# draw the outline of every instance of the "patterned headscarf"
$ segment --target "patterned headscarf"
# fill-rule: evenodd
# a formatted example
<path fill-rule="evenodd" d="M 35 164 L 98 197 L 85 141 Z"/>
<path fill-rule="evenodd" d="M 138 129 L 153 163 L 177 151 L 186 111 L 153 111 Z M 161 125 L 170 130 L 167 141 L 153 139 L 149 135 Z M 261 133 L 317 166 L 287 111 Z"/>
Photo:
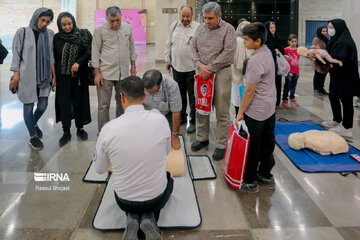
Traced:
<path fill-rule="evenodd" d="M 57 21 L 57 25 L 59 30 L 59 35 L 65 42 L 62 56 L 61 65 L 61 74 L 71 76 L 71 66 L 75 63 L 77 56 L 78 49 L 79 45 L 86 47 L 87 53 L 91 54 L 91 48 L 92 36 L 90 32 L 86 29 L 78 29 L 76 23 L 75 19 L 71 13 L 67 12 L 63 12 L 59 14 Z M 73 24 L 73 28 L 71 32 L 67 33 L 62 29 L 61 23 L 61 19 L 66 17 L 70 18 Z"/>

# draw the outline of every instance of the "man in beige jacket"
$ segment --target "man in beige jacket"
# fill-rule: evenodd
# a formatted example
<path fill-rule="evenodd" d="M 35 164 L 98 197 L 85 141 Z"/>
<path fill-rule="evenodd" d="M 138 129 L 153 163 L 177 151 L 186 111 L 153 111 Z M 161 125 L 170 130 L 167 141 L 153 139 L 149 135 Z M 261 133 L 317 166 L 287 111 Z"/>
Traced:
<path fill-rule="evenodd" d="M 109 113 L 112 92 L 113 86 L 115 89 L 116 111 L 116 117 L 119 117 L 123 112 L 121 105 L 120 94 L 120 90 L 121 80 L 129 76 L 129 67 L 131 75 L 136 75 L 136 68 L 135 61 L 137 56 L 135 52 L 133 32 L 130 24 L 121 21 L 121 12 L 119 8 L 113 5 L 106 10 L 106 14 L 107 22 L 99 26 L 95 29 L 92 44 L 92 65 L 95 71 L 95 77 L 94 82 L 97 87 L 98 101 L 98 131 L 100 132 L 104 124 L 110 120 Z"/>

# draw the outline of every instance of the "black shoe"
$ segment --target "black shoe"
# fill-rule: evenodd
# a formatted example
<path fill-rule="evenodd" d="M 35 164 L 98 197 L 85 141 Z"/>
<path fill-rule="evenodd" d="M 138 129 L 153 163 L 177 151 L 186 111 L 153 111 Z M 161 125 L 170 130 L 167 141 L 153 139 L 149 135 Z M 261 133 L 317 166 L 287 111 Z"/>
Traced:
<path fill-rule="evenodd" d="M 185 117 L 186 118 L 181 118 L 181 120 L 180 124 L 183 125 L 181 124 L 186 124 L 187 122 L 187 118 Z"/>
<path fill-rule="evenodd" d="M 68 143 L 69 142 L 71 138 L 71 134 L 67 132 L 64 132 L 63 136 L 60 138 L 59 142 L 59 146 L 61 147 Z"/>
<path fill-rule="evenodd" d="M 154 214 L 152 213 L 143 213 L 141 217 L 140 224 L 140 229 L 142 230 L 146 237 L 146 239 L 157 240 L 161 240 L 162 238 L 162 234 L 155 220 Z"/>
<path fill-rule="evenodd" d="M 328 92 L 323 88 L 324 89 L 320 89 L 318 90 L 321 94 L 325 95 L 328 95 L 330 93 Z"/>
<path fill-rule="evenodd" d="M 195 132 L 196 131 L 196 127 L 195 124 L 191 123 L 190 123 L 189 127 L 186 129 L 187 133 L 191 133 L 190 134 Z"/>
<path fill-rule="evenodd" d="M 137 235 L 139 227 L 139 215 L 129 213 L 127 216 L 127 225 L 124 232 L 122 239 L 123 240 L 138 240 L 138 236 Z"/>
<path fill-rule="evenodd" d="M 314 92 L 314 94 L 318 96 L 322 96 L 323 95 L 319 90 L 315 89 Z"/>
<path fill-rule="evenodd" d="M 203 142 L 201 142 L 197 140 L 196 140 L 192 143 L 191 148 L 191 150 L 194 151 L 198 151 L 203 148 L 209 144 L 209 141 L 208 140 Z"/>
<path fill-rule="evenodd" d="M 33 149 L 38 150 L 42 150 L 44 146 L 42 142 L 41 141 L 38 136 L 34 136 L 36 137 L 31 138 L 29 142 L 30 145 Z"/>
<path fill-rule="evenodd" d="M 240 190 L 241 191 L 245 191 L 251 193 L 255 193 L 259 192 L 259 188 L 257 183 L 256 182 L 250 183 L 245 183 L 245 182 L 241 185 Z"/>
<path fill-rule="evenodd" d="M 260 184 L 268 188 L 269 189 L 275 189 L 276 184 L 275 183 L 273 176 L 269 177 L 271 178 L 266 178 L 261 175 L 258 172 L 256 175 L 256 181 Z"/>
<path fill-rule="evenodd" d="M 41 138 L 43 137 L 43 134 L 41 130 L 38 126 L 37 124 L 35 127 L 36 132 L 38 137 Z"/>
<path fill-rule="evenodd" d="M 77 136 L 79 136 L 82 141 L 83 139 L 83 141 L 88 139 L 88 135 L 86 131 L 82 128 L 80 129 L 78 129 L 77 132 Z"/>
<path fill-rule="evenodd" d="M 218 160 L 222 160 L 224 156 L 225 152 L 225 149 L 223 149 L 215 148 L 214 152 L 212 156 L 213 160 L 218 161 Z"/>

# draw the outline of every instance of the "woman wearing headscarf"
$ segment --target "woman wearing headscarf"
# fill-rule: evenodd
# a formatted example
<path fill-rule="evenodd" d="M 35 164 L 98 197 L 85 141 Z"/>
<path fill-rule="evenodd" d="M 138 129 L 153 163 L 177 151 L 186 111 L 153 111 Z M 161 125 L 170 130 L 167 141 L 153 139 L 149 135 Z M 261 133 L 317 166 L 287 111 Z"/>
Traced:
<path fill-rule="evenodd" d="M 244 63 L 246 59 L 250 58 L 252 51 L 247 49 L 244 44 L 242 36 L 242 31 L 245 26 L 251 24 L 245 19 L 241 22 L 240 22 L 237 28 L 237 44 L 236 51 L 234 57 L 234 61 L 232 65 L 231 64 L 232 74 L 232 82 L 231 99 L 231 103 L 234 105 L 235 109 L 235 116 L 237 116 L 241 100 L 240 101 L 240 97 L 239 86 L 244 85 L 242 81 L 243 79 L 243 69 Z"/>
<path fill-rule="evenodd" d="M 329 64 L 325 65 L 316 61 L 313 64 L 314 73 L 313 82 L 314 93 L 315 93 L 319 95 L 323 94 L 326 95 L 329 93 L 324 89 L 324 84 L 326 76 L 330 69 Z M 329 40 L 326 36 L 328 31 L 327 30 L 327 26 L 323 26 L 318 28 L 316 32 L 316 36 L 313 40 L 312 44 L 312 48 L 317 48 L 322 49 L 326 51 Z"/>
<path fill-rule="evenodd" d="M 282 77 L 279 75 L 277 75 L 277 62 L 276 57 L 279 53 L 283 53 L 283 49 L 284 49 L 278 36 L 276 32 L 276 26 L 275 22 L 268 21 L 265 24 L 267 31 L 267 39 L 266 43 L 267 47 L 271 50 L 273 57 L 275 65 L 275 75 L 276 73 L 275 80 L 277 94 L 276 95 L 277 99 L 276 102 L 276 106 L 280 106 L 281 97 L 281 93 Z"/>
<path fill-rule="evenodd" d="M 40 139 L 43 134 L 37 124 L 38 121 L 45 111 L 48 103 L 48 97 L 50 92 L 51 86 L 56 84 L 53 50 L 53 31 L 47 28 L 53 19 L 53 10 L 43 7 L 36 10 L 31 18 L 29 26 L 18 29 L 14 37 L 12 48 L 13 56 L 12 62 L 10 70 L 14 72 L 13 80 L 10 83 L 10 88 L 17 90 L 17 95 L 19 99 L 23 104 L 23 114 L 25 123 L 30 135 L 30 139 L 29 144 L 33 149 L 40 150 L 44 147 Z M 35 102 L 37 102 L 37 109 L 33 111 Z"/>
<path fill-rule="evenodd" d="M 58 16 L 57 23 L 59 31 L 54 37 L 54 51 L 57 80 L 57 84 L 55 102 L 56 122 L 61 121 L 63 129 L 63 135 L 59 141 L 59 145 L 62 146 L 69 142 L 71 138 L 70 128 L 72 119 L 75 119 L 75 124 L 77 128 L 77 134 L 81 140 L 85 140 L 89 137 L 83 126 L 91 122 L 88 80 L 88 71 L 87 73 L 88 62 L 91 58 L 91 48 L 92 36 L 88 30 L 84 29 L 78 29 L 74 18 L 69 12 L 63 12 Z"/>
<path fill-rule="evenodd" d="M 352 137 L 351 129 L 353 125 L 353 117 L 354 113 L 353 104 L 353 96 L 357 96 L 360 95 L 360 84 L 358 68 L 358 62 L 357 49 L 354 41 L 344 20 L 340 19 L 335 19 L 328 22 L 328 32 L 331 37 L 327 50 L 331 56 L 331 57 L 342 61 L 343 65 L 341 68 L 338 64 L 334 64 L 332 68 L 330 68 L 330 77 L 329 98 L 333 115 L 333 120 L 323 122 L 323 125 L 330 130 L 344 137 Z"/>

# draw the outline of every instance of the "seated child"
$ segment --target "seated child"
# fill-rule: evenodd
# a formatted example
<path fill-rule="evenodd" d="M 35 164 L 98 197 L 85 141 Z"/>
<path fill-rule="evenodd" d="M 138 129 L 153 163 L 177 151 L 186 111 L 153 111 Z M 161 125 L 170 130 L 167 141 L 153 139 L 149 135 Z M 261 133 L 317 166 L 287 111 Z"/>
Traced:
<path fill-rule="evenodd" d="M 297 52 L 300 56 L 305 57 L 311 60 L 311 61 L 315 61 L 317 59 L 324 64 L 326 64 L 326 61 L 325 63 L 324 58 L 329 62 L 339 64 L 341 68 L 343 65 L 343 64 L 340 60 L 334 59 L 333 59 L 327 51 L 322 49 L 312 49 L 308 50 L 307 48 L 303 47 L 299 47 L 297 51 Z"/>

